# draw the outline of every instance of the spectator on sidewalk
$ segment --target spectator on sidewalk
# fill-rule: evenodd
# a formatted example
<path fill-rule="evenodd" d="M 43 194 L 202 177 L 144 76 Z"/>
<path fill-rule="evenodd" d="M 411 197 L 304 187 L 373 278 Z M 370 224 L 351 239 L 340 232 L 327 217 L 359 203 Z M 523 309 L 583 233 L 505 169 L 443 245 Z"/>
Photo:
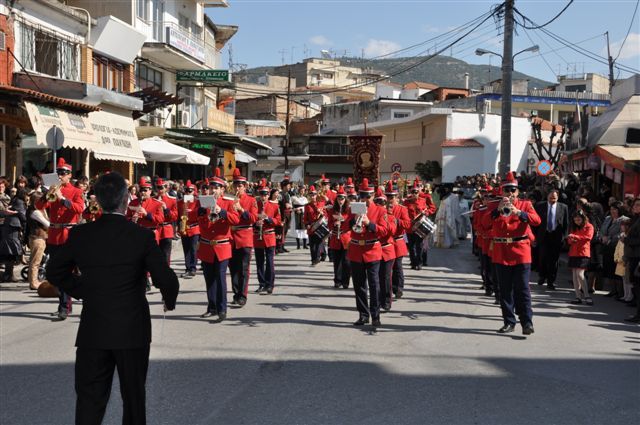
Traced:
<path fill-rule="evenodd" d="M 589 293 L 585 278 L 585 271 L 589 265 L 590 251 L 591 250 L 590 243 L 594 234 L 594 229 L 585 213 L 578 209 L 572 216 L 572 222 L 571 231 L 567 238 L 569 246 L 569 260 L 568 265 L 572 270 L 572 275 L 573 283 L 576 299 L 571 302 L 573 304 L 582 304 L 583 300 L 588 305 L 593 305 L 593 301 Z"/>
<path fill-rule="evenodd" d="M 631 219 L 623 215 L 621 222 L 621 230 L 614 254 L 614 259 L 616 266 L 615 273 L 617 278 L 621 280 L 623 288 L 623 295 L 617 300 L 629 303 L 633 300 L 633 285 L 630 279 L 630 275 L 627 263 L 624 258 L 624 236 L 629 230 L 629 226 Z"/>
<path fill-rule="evenodd" d="M 640 197 L 636 197 L 633 202 L 631 211 L 633 215 L 632 220 L 629 227 L 629 231 L 625 234 L 624 241 L 624 257 L 633 287 L 635 301 L 637 309 L 636 314 L 624 320 L 635 323 L 640 323 L 640 278 L 637 274 L 637 269 L 640 262 Z"/>
<path fill-rule="evenodd" d="M 615 271 L 616 265 L 614 261 L 614 254 L 619 238 L 621 231 L 621 223 L 623 218 L 622 209 L 622 202 L 616 201 L 610 205 L 609 214 L 605 219 L 600 230 L 600 235 L 602 247 L 603 265 L 602 277 L 605 282 L 612 290 L 605 296 L 612 297 L 622 297 L 622 283 L 617 290 L 615 282 L 616 278 Z"/>

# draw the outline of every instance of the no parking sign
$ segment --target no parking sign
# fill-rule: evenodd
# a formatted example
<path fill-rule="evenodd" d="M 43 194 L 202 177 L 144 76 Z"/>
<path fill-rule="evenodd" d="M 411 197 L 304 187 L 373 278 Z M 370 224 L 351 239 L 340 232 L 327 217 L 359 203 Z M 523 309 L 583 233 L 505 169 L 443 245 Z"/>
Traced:
<path fill-rule="evenodd" d="M 536 171 L 539 176 L 546 176 L 550 174 L 553 170 L 553 168 L 551 162 L 547 160 L 542 160 L 537 163 L 536 167 Z"/>

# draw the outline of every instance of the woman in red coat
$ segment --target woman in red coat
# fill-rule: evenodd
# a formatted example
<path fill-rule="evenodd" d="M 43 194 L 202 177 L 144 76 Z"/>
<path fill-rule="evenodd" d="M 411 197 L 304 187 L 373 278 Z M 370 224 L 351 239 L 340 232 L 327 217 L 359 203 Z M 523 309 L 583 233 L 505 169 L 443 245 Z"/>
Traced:
<path fill-rule="evenodd" d="M 590 255 L 590 242 L 594 234 L 594 229 L 584 212 L 577 210 L 572 217 L 572 229 L 567 239 L 570 247 L 569 252 L 569 260 L 568 265 L 572 270 L 573 282 L 576 298 L 570 303 L 575 304 L 582 304 L 584 298 L 586 305 L 593 305 L 593 301 L 589 294 L 585 279 L 585 271 L 588 266 Z"/>

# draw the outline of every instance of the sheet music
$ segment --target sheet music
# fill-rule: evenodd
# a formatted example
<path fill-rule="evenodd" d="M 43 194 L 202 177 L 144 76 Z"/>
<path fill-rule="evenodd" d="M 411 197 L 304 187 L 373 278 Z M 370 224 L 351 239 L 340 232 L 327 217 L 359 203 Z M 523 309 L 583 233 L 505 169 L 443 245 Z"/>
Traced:
<path fill-rule="evenodd" d="M 216 197 L 212 195 L 201 195 L 199 198 L 200 203 L 201 207 L 206 208 L 210 208 L 214 205 L 216 201 Z"/>
<path fill-rule="evenodd" d="M 368 213 L 367 212 L 367 206 L 365 202 L 353 202 L 351 203 L 350 204 L 351 212 L 354 214 L 359 215 Z"/>
<path fill-rule="evenodd" d="M 183 201 L 186 202 L 193 202 L 194 198 L 194 195 L 184 195 L 183 197 Z"/>
<path fill-rule="evenodd" d="M 43 186 L 48 188 L 52 186 L 53 185 L 58 185 L 60 184 L 60 180 L 57 174 L 58 173 L 48 173 L 46 174 L 42 174 L 43 184 Z"/>

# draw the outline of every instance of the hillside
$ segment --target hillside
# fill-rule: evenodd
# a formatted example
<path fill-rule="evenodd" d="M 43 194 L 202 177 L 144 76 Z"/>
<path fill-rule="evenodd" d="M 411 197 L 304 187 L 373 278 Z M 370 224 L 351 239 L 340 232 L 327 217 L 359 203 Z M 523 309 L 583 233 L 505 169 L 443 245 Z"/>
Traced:
<path fill-rule="evenodd" d="M 437 56 L 430 60 L 392 78 L 391 81 L 402 84 L 414 81 L 420 81 L 448 87 L 464 87 L 464 74 L 469 72 L 470 88 L 478 89 L 489 81 L 501 78 L 501 71 L 499 66 L 477 65 L 469 64 L 461 60 L 446 56 Z M 417 62 L 423 58 L 401 58 L 370 60 L 363 60 L 359 58 L 341 58 L 341 63 L 346 66 L 363 67 L 384 72 L 391 75 Z M 236 81 L 256 82 L 260 76 L 273 72 L 274 66 L 264 66 L 245 70 L 235 75 Z M 514 72 L 513 79 L 529 79 L 529 88 L 542 88 L 554 84 L 519 72 Z"/>

